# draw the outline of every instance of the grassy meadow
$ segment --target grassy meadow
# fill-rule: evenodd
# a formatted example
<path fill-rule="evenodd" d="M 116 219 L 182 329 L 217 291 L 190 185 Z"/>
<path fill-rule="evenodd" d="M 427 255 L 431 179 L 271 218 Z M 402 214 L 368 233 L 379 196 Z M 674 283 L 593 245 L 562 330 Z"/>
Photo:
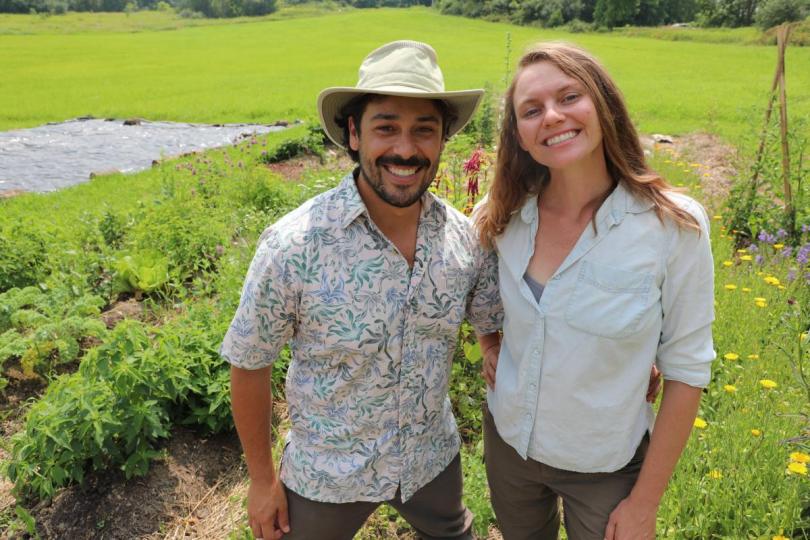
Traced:
<path fill-rule="evenodd" d="M 678 42 L 617 34 L 576 34 L 444 16 L 423 8 L 338 11 L 327 15 L 298 12 L 297 16 L 228 24 L 179 20 L 171 14 L 105 14 L 91 24 L 88 14 L 65 15 L 64 26 L 72 32 L 54 30 L 61 17 L 0 16 L 0 129 L 24 127 L 86 115 L 208 122 L 262 122 L 313 116 L 317 92 L 330 85 L 354 85 L 359 59 L 376 46 L 394 39 L 410 38 L 428 41 L 438 50 L 448 88 L 480 87 L 489 83 L 495 91 L 503 89 L 507 52 L 507 32 L 511 37 L 511 63 L 527 44 L 540 40 L 570 40 L 589 49 L 603 60 L 623 88 L 641 132 L 679 134 L 696 131 L 714 132 L 735 141 L 745 138 L 758 123 L 775 69 L 774 47 L 696 42 Z M 810 114 L 810 48 L 788 49 L 788 90 L 792 112 Z"/>
<path fill-rule="evenodd" d="M 162 161 L 151 169 L 134 175 L 107 175 L 55 193 L 0 198 L 0 399 L 36 379 L 40 389 L 18 410 L 2 409 L 2 419 L 17 418 L 16 433 L 0 442 L 1 471 L 16 484 L 16 503 L 0 507 L 0 537 L 37 532 L 38 502 L 91 475 L 118 469 L 127 479 L 143 474 L 154 460 L 166 459 L 161 450 L 174 425 L 188 425 L 204 435 L 232 429 L 226 369 L 216 350 L 238 302 L 241 284 L 260 232 L 282 214 L 337 183 L 347 165 L 321 149 L 305 126 L 246 140 L 234 147 Z M 440 16 L 427 9 L 283 13 L 256 21 L 187 21 L 166 13 L 70 14 L 64 17 L 0 16 L 0 129 L 17 128 L 84 115 L 210 122 L 269 122 L 282 118 L 313 117 L 316 93 L 325 86 L 354 84 L 358 61 L 373 47 L 395 38 L 423 39 L 436 46 L 450 89 L 491 84 L 495 92 L 503 88 L 507 31 L 512 40 L 512 63 L 524 45 L 538 39 L 565 39 L 584 45 L 603 59 L 622 86 L 641 132 L 681 134 L 706 130 L 740 146 L 747 158 L 751 135 L 758 131 L 775 61 L 775 48 L 735 43 L 681 42 L 616 34 L 571 34 Z M 774 227 L 766 236 L 738 246 L 733 239 L 727 202 L 704 195 L 700 185 L 712 172 L 701 162 L 661 145 L 649 156 L 656 170 L 706 204 L 712 218 L 716 292 L 715 343 L 718 355 L 690 440 L 661 506 L 657 530 L 660 538 L 786 540 L 810 537 L 807 440 L 810 396 L 810 297 L 799 246 L 810 245 L 810 231 L 788 246 Z M 476 514 L 475 530 L 485 539 L 494 526 L 482 460 L 480 359 L 466 327 L 453 369 L 451 395 L 463 440 L 466 502 Z M 437 192 L 462 209 L 471 203 L 463 165 L 477 145 L 472 134 L 462 134 L 446 146 Z M 810 48 L 791 48 L 788 55 L 788 90 L 792 117 L 810 117 Z M 412 538 L 412 530 L 384 507 L 359 534 L 361 540 Z M 216 536 L 250 540 L 241 492 L 220 494 L 215 485 L 210 490 L 232 504 Z M 100 313 L 124 298 L 141 303 L 145 315 L 110 329 L 98 326 Z M 298 175 L 269 164 L 298 143 L 322 154 L 306 158 Z M 483 192 L 492 172 L 492 150 L 487 148 L 480 178 Z M 273 369 L 274 385 L 281 385 L 289 357 L 285 352 Z M 116 538 L 112 520 L 99 518 L 98 533 Z"/>

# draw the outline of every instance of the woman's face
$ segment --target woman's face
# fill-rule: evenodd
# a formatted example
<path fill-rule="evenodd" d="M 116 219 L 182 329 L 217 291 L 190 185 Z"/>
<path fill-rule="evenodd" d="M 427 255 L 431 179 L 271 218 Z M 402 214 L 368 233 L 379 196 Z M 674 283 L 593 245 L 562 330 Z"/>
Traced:
<path fill-rule="evenodd" d="M 583 84 L 566 74 L 550 62 L 544 61 L 527 66 L 519 73 L 514 94 L 514 102 L 519 144 L 535 161 L 546 166 L 552 171 L 575 167 L 579 168 L 604 161 L 602 142 L 602 133 L 594 103 Z"/>

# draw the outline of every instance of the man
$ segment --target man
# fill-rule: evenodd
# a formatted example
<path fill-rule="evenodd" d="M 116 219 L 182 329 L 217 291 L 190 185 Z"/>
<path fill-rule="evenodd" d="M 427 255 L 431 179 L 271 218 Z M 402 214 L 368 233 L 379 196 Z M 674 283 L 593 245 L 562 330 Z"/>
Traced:
<path fill-rule="evenodd" d="M 324 89 L 317 102 L 324 131 L 337 144 L 346 148 L 358 167 L 335 188 L 315 197 L 264 231 L 242 292 L 242 300 L 220 351 L 231 364 L 233 413 L 249 470 L 248 515 L 253 534 L 260 539 L 351 539 L 372 512 L 384 501 L 395 507 L 423 538 L 471 538 L 472 515 L 461 502 L 460 442 L 447 393 L 459 327 L 466 317 L 494 352 L 502 316 L 497 284 L 497 262 L 493 253 L 483 251 L 468 219 L 426 191 L 435 177 L 445 140 L 465 127 L 484 93 L 480 90 L 446 92 L 434 50 L 426 44 L 399 40 L 371 52 L 361 65 L 357 87 Z M 288 340 L 293 354 L 285 385 L 291 427 L 278 473 L 273 469 L 270 446 L 270 365 Z"/>

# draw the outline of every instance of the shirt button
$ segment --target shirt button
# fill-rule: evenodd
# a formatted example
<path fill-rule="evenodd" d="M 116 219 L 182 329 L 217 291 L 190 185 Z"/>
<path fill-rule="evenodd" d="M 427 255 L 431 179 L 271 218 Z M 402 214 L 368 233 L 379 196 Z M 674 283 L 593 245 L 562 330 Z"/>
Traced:
<path fill-rule="evenodd" d="M 529 385 L 529 387 L 531 390 L 535 390 L 536 388 L 536 384 L 533 383 Z"/>

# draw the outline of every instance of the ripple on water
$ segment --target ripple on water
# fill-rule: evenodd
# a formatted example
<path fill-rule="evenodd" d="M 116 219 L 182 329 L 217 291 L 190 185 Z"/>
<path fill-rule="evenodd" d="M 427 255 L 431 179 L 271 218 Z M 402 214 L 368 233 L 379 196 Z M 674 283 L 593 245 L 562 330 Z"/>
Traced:
<path fill-rule="evenodd" d="M 45 125 L 34 128 L 0 132 L 0 191 L 20 190 L 39 192 L 52 191 L 87 181 L 92 172 L 117 170 L 123 172 L 133 172 L 149 168 L 153 160 L 188 152 L 232 144 L 245 135 L 266 133 L 285 129 L 279 126 L 240 124 L 211 125 L 183 123 L 141 121 L 135 125 L 125 125 L 123 120 L 78 119 L 70 121 Z"/>

